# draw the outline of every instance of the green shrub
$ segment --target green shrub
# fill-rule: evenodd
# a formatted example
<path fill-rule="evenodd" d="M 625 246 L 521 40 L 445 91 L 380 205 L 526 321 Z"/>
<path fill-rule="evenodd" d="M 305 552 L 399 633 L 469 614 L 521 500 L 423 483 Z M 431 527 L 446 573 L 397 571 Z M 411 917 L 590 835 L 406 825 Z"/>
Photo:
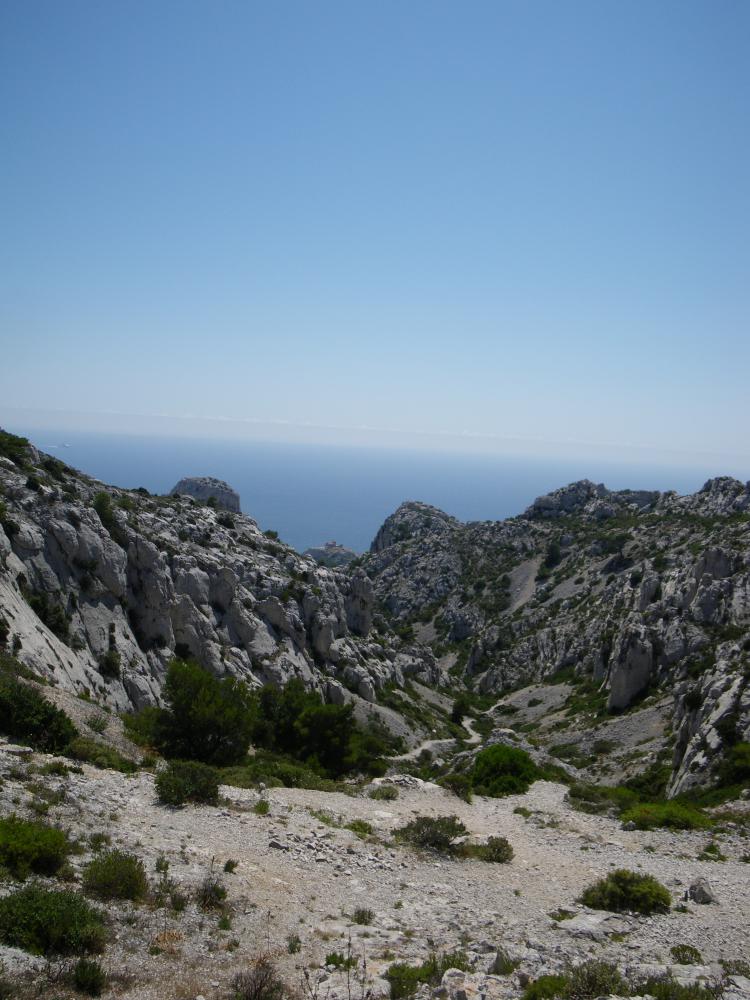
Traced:
<path fill-rule="evenodd" d="M 300 679 L 293 679 L 281 690 L 269 685 L 262 688 L 254 697 L 254 720 L 252 728 L 252 740 L 255 746 L 294 757 L 322 775 L 335 777 L 354 771 L 381 776 L 387 767 L 381 757 L 393 749 L 393 739 L 383 726 L 372 723 L 365 727 L 359 725 L 354 717 L 353 705 L 324 704 L 318 693 L 306 691 Z"/>
<path fill-rule="evenodd" d="M 467 853 L 485 862 L 492 863 L 507 863 L 511 861 L 514 855 L 513 848 L 507 839 L 503 837 L 490 836 L 485 844 L 477 845 L 471 845 Z"/>
<path fill-rule="evenodd" d="M 193 761 L 170 761 L 165 769 L 156 776 L 155 786 L 159 799 L 162 803 L 176 806 L 189 802 L 216 805 L 218 801 L 219 782 L 216 770 L 208 765 Z"/>
<path fill-rule="evenodd" d="M 371 924 L 374 918 L 374 914 L 372 910 L 364 907 L 357 907 L 354 911 L 352 918 L 354 923 L 360 925 L 367 925 Z"/>
<path fill-rule="evenodd" d="M 445 776 L 439 779 L 439 784 L 448 789 L 459 798 L 468 803 L 472 802 L 472 787 L 470 775 L 454 773 Z"/>
<path fill-rule="evenodd" d="M 63 751 L 77 735 L 77 730 L 67 715 L 48 701 L 31 685 L 20 680 L 16 674 L 23 668 L 11 657 L 0 653 L 0 732 L 40 751 L 51 753 Z"/>
<path fill-rule="evenodd" d="M 630 988 L 642 995 L 647 995 L 658 1000 L 717 1000 L 717 996 L 721 995 L 720 990 L 713 988 L 705 988 L 696 984 L 687 986 L 679 984 L 676 980 L 670 977 L 651 977 Z"/>
<path fill-rule="evenodd" d="M 27 438 L 12 434 L 0 429 L 0 455 L 9 459 L 15 464 L 20 467 L 24 466 L 29 458 L 29 452 L 30 444 Z"/>
<path fill-rule="evenodd" d="M 478 753 L 471 775 L 473 789 L 478 794 L 496 797 L 524 793 L 540 775 L 539 770 L 529 755 L 520 749 L 498 744 Z"/>
<path fill-rule="evenodd" d="M 670 954 L 676 963 L 689 965 L 694 964 L 702 964 L 703 959 L 699 950 L 693 946 L 688 944 L 679 944 L 671 947 Z"/>
<path fill-rule="evenodd" d="M 37 593 L 23 590 L 28 604 L 50 631 L 62 641 L 67 644 L 69 640 L 69 634 L 70 620 L 57 596 L 51 596 L 43 592 Z"/>
<path fill-rule="evenodd" d="M 94 997 L 100 996 L 106 984 L 106 975 L 102 967 L 97 961 L 84 958 L 80 958 L 73 969 L 73 984 L 78 991 Z"/>
<path fill-rule="evenodd" d="M 217 909 L 221 909 L 226 898 L 227 892 L 220 879 L 210 872 L 203 881 L 196 891 L 196 900 L 200 908 L 206 910 Z"/>
<path fill-rule="evenodd" d="M 595 1000 L 599 997 L 612 995 L 619 996 L 625 996 L 629 992 L 627 986 L 619 972 L 616 965 L 601 960 L 590 960 L 569 969 L 567 973 L 567 985 L 566 996 L 572 1000 Z"/>
<path fill-rule="evenodd" d="M 398 789 L 392 785 L 380 785 L 370 790 L 368 794 L 370 798 L 375 800 L 390 801 L 396 800 L 398 797 Z"/>
<path fill-rule="evenodd" d="M 102 951 L 104 944 L 104 924 L 102 914 L 78 894 L 70 891 L 53 891 L 31 883 L 0 900 L 0 941 L 32 953 L 45 956 L 75 954 Z"/>
<path fill-rule="evenodd" d="M 370 823 L 361 819 L 355 819 L 345 825 L 345 828 L 350 830 L 362 838 L 363 837 L 371 835 L 373 833 L 373 829 Z"/>
<path fill-rule="evenodd" d="M 83 884 L 85 891 L 103 900 L 117 899 L 139 901 L 146 896 L 148 885 L 145 869 L 141 861 L 135 856 L 117 849 L 112 849 L 100 853 L 88 863 L 83 874 Z"/>
<path fill-rule="evenodd" d="M 440 984 L 443 974 L 449 969 L 454 968 L 466 971 L 470 970 L 470 964 L 465 953 L 458 951 L 440 955 L 433 953 L 422 965 L 414 966 L 404 963 L 396 963 L 390 966 L 384 975 L 390 986 L 390 994 L 391 1000 L 403 1000 L 414 995 L 421 984 L 436 986 Z"/>
<path fill-rule="evenodd" d="M 550 1000 L 555 997 L 564 1000 L 595 1000 L 599 997 L 612 995 L 627 996 L 630 990 L 615 965 L 604 961 L 590 960 L 575 966 L 571 966 L 563 974 L 543 975 L 529 984 L 522 995 L 523 1000 Z"/>
<path fill-rule="evenodd" d="M 289 935 L 287 939 L 287 952 L 290 954 L 295 954 L 300 951 L 302 942 L 300 936 L 294 932 L 293 934 Z"/>
<path fill-rule="evenodd" d="M 639 874 L 625 869 L 619 869 L 587 888 L 582 895 L 580 901 L 591 908 L 615 912 L 630 911 L 647 914 L 668 912 L 671 904 L 671 898 L 667 889 L 652 876 Z"/>
<path fill-rule="evenodd" d="M 623 812 L 621 817 L 624 822 L 633 822 L 638 830 L 646 830 L 661 828 L 685 830 L 706 828 L 711 826 L 711 819 L 694 806 L 673 801 L 668 801 L 663 803 L 640 803 Z"/>
<path fill-rule="evenodd" d="M 438 817 L 419 816 L 409 823 L 395 830 L 394 835 L 397 840 L 405 842 L 416 848 L 433 851 L 437 853 L 448 854 L 455 853 L 454 839 L 467 833 L 466 827 L 455 815 Z"/>
<path fill-rule="evenodd" d="M 750 780 L 750 742 L 738 742 L 731 747 L 720 770 L 721 779 L 725 784 L 742 783 Z"/>
<path fill-rule="evenodd" d="M 155 744 L 166 756 L 183 760 L 195 760 L 218 766 L 235 764 L 243 759 L 250 743 L 253 718 L 253 703 L 248 687 L 235 678 L 227 677 L 220 680 L 195 663 L 176 660 L 169 665 L 163 693 L 168 707 L 153 715 Z"/>
<path fill-rule="evenodd" d="M 612 812 L 617 812 L 637 804 L 638 796 L 633 790 L 621 786 L 617 787 L 589 784 L 582 782 L 575 782 L 568 788 L 567 799 L 574 809 L 591 814 L 604 814 Z"/>
<path fill-rule="evenodd" d="M 260 799 L 252 808 L 254 813 L 258 815 L 264 816 L 268 814 L 270 810 L 270 805 L 267 799 Z"/>
<path fill-rule="evenodd" d="M 348 969 L 356 968 L 357 964 L 357 959 L 352 955 L 345 955 L 340 952 L 333 952 L 326 955 L 325 964 L 344 971 Z"/>
<path fill-rule="evenodd" d="M 66 753 L 73 759 L 88 763 L 102 769 L 110 769 L 125 773 L 131 773 L 137 770 L 137 764 L 121 755 L 115 750 L 88 737 L 78 737 L 70 743 Z"/>
<path fill-rule="evenodd" d="M 15 878 L 24 879 L 31 873 L 42 875 L 55 875 L 64 864 L 71 849 L 67 836 L 62 830 L 37 821 L 29 821 L 11 816 L 0 820 L 0 866 L 5 867 Z"/>
<path fill-rule="evenodd" d="M 557 997 L 563 998 L 567 996 L 568 978 L 564 975 L 549 974 L 541 976 L 526 986 L 522 995 L 522 1000 L 550 1000 Z"/>

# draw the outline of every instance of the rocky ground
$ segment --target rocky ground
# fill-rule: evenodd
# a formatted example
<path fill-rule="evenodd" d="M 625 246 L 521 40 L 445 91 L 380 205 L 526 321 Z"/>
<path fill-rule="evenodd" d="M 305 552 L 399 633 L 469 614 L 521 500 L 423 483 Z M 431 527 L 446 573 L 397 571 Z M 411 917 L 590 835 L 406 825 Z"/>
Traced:
<path fill-rule="evenodd" d="M 395 801 L 373 800 L 365 787 L 350 795 L 277 788 L 258 792 L 224 786 L 221 805 L 168 808 L 157 803 L 152 773 L 142 771 L 130 776 L 82 765 L 81 773 L 41 777 L 38 766 L 51 758 L 0 746 L 0 811 L 25 813 L 43 786 L 57 794 L 47 816 L 81 840 L 85 852 L 73 858 L 72 883 L 91 856 L 89 838 L 96 832 L 142 859 L 154 884 L 157 858 L 166 857 L 175 887 L 190 900 L 182 914 L 151 905 L 107 904 L 113 927 L 104 962 L 112 977 L 105 996 L 147 1000 L 219 1000 L 228 996 L 232 976 L 260 953 L 272 951 L 286 979 L 304 990 L 306 970 L 319 996 L 348 997 L 346 975 L 326 966 L 326 956 L 350 949 L 374 994 L 388 994 L 382 975 L 394 961 L 421 963 L 432 950 L 467 952 L 473 971 L 452 986 L 494 997 L 518 997 L 524 981 L 588 958 L 608 959 L 633 975 L 653 966 L 665 973 L 674 965 L 669 947 L 685 943 L 700 949 L 703 965 L 671 968 L 684 981 L 720 978 L 722 960 L 747 959 L 750 918 L 747 827 L 734 823 L 714 838 L 725 861 L 699 860 L 710 837 L 705 832 L 627 831 L 614 819 L 577 812 L 566 802 L 566 786 L 539 780 L 524 795 L 464 802 L 438 786 L 396 774 L 381 780 L 399 789 Z M 508 837 L 516 854 L 510 864 L 490 864 L 477 860 L 451 860 L 417 852 L 393 842 L 393 830 L 418 815 L 458 815 L 477 842 L 496 835 Z M 616 867 L 652 874 L 668 887 L 674 903 L 670 914 L 650 917 L 611 914 L 587 909 L 576 902 L 584 888 Z M 44 983 L 42 995 L 64 998 L 65 989 L 45 978 L 57 970 L 15 949 L 1 948 L 0 957 L 21 991 L 29 979 Z M 201 911 L 192 897 L 210 873 L 217 874 L 228 891 L 228 926 L 220 911 Z M 717 900 L 712 904 L 682 903 L 687 889 L 698 879 L 706 880 Z M 499 947 L 518 964 L 510 975 L 489 975 Z M 369 822 L 373 833 L 361 837 L 344 827 L 355 819 Z M 354 922 L 357 909 L 372 911 L 367 923 Z M 266 816 L 254 812 L 259 800 L 269 803 Z M 288 941 L 299 936 L 299 951 L 290 955 Z M 223 872 L 227 861 L 237 862 L 233 873 Z"/>

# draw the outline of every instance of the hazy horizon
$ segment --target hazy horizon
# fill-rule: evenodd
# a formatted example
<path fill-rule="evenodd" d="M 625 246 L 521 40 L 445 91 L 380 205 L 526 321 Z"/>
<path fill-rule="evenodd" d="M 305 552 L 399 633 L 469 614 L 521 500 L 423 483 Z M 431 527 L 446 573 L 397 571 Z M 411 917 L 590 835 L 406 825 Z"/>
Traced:
<path fill-rule="evenodd" d="M 709 477 L 733 473 L 731 469 L 716 463 L 686 466 L 674 461 L 643 463 L 635 458 L 563 455 L 559 456 L 436 450 L 354 444 L 206 437 L 183 435 L 136 434 L 125 431 L 59 429 L 59 424 L 34 429 L 12 422 L 7 429 L 27 435 L 36 446 L 105 483 L 125 488 L 146 487 L 151 493 L 166 494 L 183 476 L 210 475 L 226 481 L 240 493 L 243 512 L 256 519 L 263 530 L 272 529 L 299 551 L 332 539 L 358 551 L 366 550 L 383 521 L 405 500 L 420 500 L 431 504 L 464 521 L 499 520 L 519 514 L 538 496 L 585 477 L 613 488 L 673 490 L 683 494 L 697 491 Z"/>

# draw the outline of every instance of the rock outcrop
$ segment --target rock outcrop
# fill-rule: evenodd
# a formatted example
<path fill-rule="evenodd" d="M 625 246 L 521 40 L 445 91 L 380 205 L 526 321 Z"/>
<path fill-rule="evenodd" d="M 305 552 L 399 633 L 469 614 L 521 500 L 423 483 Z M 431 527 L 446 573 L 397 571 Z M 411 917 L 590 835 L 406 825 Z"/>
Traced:
<path fill-rule="evenodd" d="M 331 568 L 335 568 L 349 565 L 353 561 L 357 558 L 357 553 L 350 549 L 333 541 L 329 541 L 323 545 L 309 548 L 302 554 L 313 559 L 321 565 Z"/>
<path fill-rule="evenodd" d="M 170 491 L 170 495 L 186 495 L 203 502 L 213 501 L 217 507 L 236 513 L 240 513 L 240 496 L 228 483 L 212 477 L 187 477 L 180 480 Z"/>
<path fill-rule="evenodd" d="M 19 659 L 51 683 L 95 698 L 119 710 L 157 702 L 169 660 L 176 655 L 193 658 L 217 675 L 233 674 L 253 685 L 270 682 L 281 686 L 295 676 L 330 700 L 339 702 L 359 697 L 370 703 L 387 684 L 404 685 L 405 672 L 431 686 L 442 679 L 431 650 L 409 646 L 382 622 L 373 626 L 375 597 L 369 577 L 322 567 L 262 532 L 250 517 L 218 509 L 239 501 L 228 487 L 205 487 L 205 504 L 186 494 L 183 480 L 169 497 L 106 487 L 47 456 L 29 450 L 16 462 L 0 458 L 0 645 L 15 651 Z"/>

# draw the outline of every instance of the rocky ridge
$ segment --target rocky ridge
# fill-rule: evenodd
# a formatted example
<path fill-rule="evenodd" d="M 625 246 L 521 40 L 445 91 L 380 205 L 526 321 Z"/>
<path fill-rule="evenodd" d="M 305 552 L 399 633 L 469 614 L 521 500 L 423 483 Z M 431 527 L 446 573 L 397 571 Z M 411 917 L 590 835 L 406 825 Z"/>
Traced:
<path fill-rule="evenodd" d="M 347 574 L 323 567 L 280 542 L 273 532 L 264 534 L 250 517 L 230 511 L 208 504 L 183 494 L 155 497 L 142 490 L 115 489 L 102 484 L 29 447 L 11 457 L 0 455 L 0 637 L 22 662 L 55 685 L 94 697 L 118 711 L 158 701 L 167 663 L 176 655 L 193 657 L 217 675 L 232 674 L 254 685 L 270 682 L 281 686 L 295 676 L 333 702 L 375 703 L 376 692 L 387 684 L 402 685 L 408 676 L 435 685 L 441 678 L 432 652 L 401 642 L 387 627 L 373 627 L 375 601 L 370 580 L 362 571 Z"/>
<path fill-rule="evenodd" d="M 536 500 L 523 515 L 498 522 L 462 523 L 426 503 L 405 502 L 381 527 L 368 554 L 360 562 L 395 627 L 429 645 L 444 668 L 484 692 L 498 692 L 568 673 L 577 680 L 593 682 L 611 713 L 626 711 L 651 692 L 665 691 L 672 699 L 671 724 L 675 732 L 670 790 L 676 794 L 704 781 L 729 745 L 750 735 L 750 485 L 718 477 L 689 497 L 645 491 L 612 491 L 588 481 L 574 483 Z"/>

